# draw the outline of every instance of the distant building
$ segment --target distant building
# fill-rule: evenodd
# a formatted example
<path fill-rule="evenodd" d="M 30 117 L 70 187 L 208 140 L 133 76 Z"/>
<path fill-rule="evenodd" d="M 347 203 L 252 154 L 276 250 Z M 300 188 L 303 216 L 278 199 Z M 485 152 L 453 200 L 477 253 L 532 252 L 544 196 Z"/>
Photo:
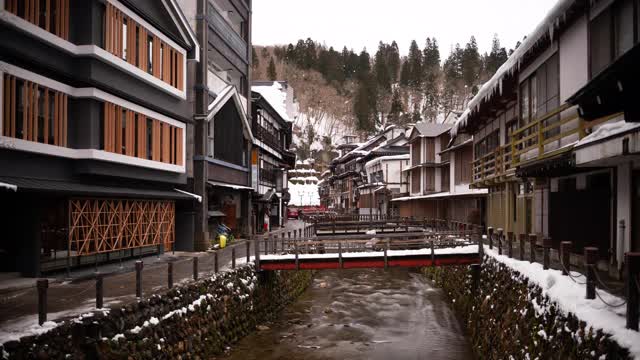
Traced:
<path fill-rule="evenodd" d="M 289 170 L 288 175 L 289 179 L 288 188 L 291 195 L 290 204 L 296 206 L 316 206 L 321 205 L 319 190 L 319 172 L 314 168 L 315 162 L 311 159 L 306 159 L 302 161 L 297 161 L 294 169 Z"/>
<path fill-rule="evenodd" d="M 255 229 L 258 233 L 263 231 L 265 214 L 269 215 L 271 228 L 284 225 L 286 218 L 286 206 L 289 202 L 291 197 L 288 191 L 287 171 L 295 166 L 295 154 L 289 150 L 292 142 L 292 124 L 289 120 L 284 110 L 284 104 L 281 99 L 279 90 L 272 87 L 254 86 L 252 93 L 252 129 L 255 137 L 252 152 L 251 165 L 257 169 L 257 175 L 252 186 L 256 189 L 253 201 L 253 216 L 255 220 Z"/>
<path fill-rule="evenodd" d="M 410 166 L 403 170 L 408 174 L 409 182 L 409 196 L 399 197 L 392 200 L 398 207 L 400 216 L 434 219 L 445 219 L 479 224 L 483 223 L 484 215 L 483 211 L 486 194 L 486 190 L 480 190 L 470 189 L 472 169 L 471 161 L 472 155 L 472 142 L 470 137 L 456 139 L 451 147 L 447 147 L 450 141 L 449 131 L 452 125 L 446 124 L 424 123 L 416 123 L 409 132 L 410 156 Z"/>

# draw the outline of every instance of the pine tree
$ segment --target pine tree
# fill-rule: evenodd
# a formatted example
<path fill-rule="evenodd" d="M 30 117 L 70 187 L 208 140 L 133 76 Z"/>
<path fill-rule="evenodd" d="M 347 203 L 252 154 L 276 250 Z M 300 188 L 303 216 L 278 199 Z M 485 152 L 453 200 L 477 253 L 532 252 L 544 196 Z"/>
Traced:
<path fill-rule="evenodd" d="M 430 121 L 435 122 L 439 109 L 440 97 L 439 80 L 441 72 L 440 65 L 440 56 L 438 44 L 436 39 L 427 38 L 425 47 L 423 51 L 423 96 L 425 100 L 422 112 L 425 118 Z"/>
<path fill-rule="evenodd" d="M 486 63 L 485 70 L 488 77 L 491 77 L 497 70 L 508 58 L 506 49 L 500 46 L 500 42 L 496 33 L 494 35 L 492 42 L 492 48 L 490 53 L 486 58 Z"/>
<path fill-rule="evenodd" d="M 267 48 L 268 47 L 263 47 L 261 51 L 261 55 L 263 59 L 265 59 L 269 57 L 269 52 Z"/>
<path fill-rule="evenodd" d="M 473 35 L 470 39 L 469 43 L 467 43 L 464 50 L 462 62 L 463 78 L 465 85 L 470 88 L 477 83 L 478 77 L 480 70 L 481 64 L 480 57 L 476 40 Z"/>
<path fill-rule="evenodd" d="M 400 76 L 400 82 L 401 86 L 409 86 L 411 80 L 410 79 L 411 74 L 410 73 L 410 67 L 408 61 L 407 62 L 406 58 L 402 64 Z"/>
<path fill-rule="evenodd" d="M 390 73 L 387 62 L 387 57 L 388 45 L 381 42 L 379 44 L 378 50 L 375 55 L 374 62 L 375 63 L 374 68 L 377 84 L 382 91 L 386 92 L 391 89 L 391 80 Z"/>
<path fill-rule="evenodd" d="M 276 81 L 277 79 L 277 74 L 275 64 L 273 57 L 271 57 L 268 65 L 267 72 L 268 79 L 271 81 Z"/>
<path fill-rule="evenodd" d="M 393 94 L 390 111 L 387 117 L 390 122 L 396 124 L 401 124 L 401 117 L 404 112 L 404 106 L 402 102 L 399 90 L 396 88 L 393 92 Z"/>
<path fill-rule="evenodd" d="M 417 89 L 421 86 L 423 73 L 422 68 L 422 53 L 418 46 L 416 41 L 414 39 L 411 43 L 408 56 L 409 70 L 410 71 L 409 84 L 416 89 Z"/>
<path fill-rule="evenodd" d="M 356 75 L 361 81 L 365 79 L 369 76 L 370 70 L 371 72 L 370 56 L 366 50 L 367 49 L 363 49 L 358 57 L 358 59 L 356 71 Z"/>
<path fill-rule="evenodd" d="M 388 49 L 387 64 L 389 70 L 390 78 L 392 83 L 397 83 L 400 69 L 400 54 L 398 46 L 396 42 L 397 41 L 393 41 Z"/>

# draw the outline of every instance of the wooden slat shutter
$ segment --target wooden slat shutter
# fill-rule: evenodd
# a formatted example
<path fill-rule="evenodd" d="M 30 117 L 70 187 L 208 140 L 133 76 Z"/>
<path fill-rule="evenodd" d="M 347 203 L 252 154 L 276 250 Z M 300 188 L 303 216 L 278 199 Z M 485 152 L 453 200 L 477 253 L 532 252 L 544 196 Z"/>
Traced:
<path fill-rule="evenodd" d="M 153 121 L 152 132 L 152 141 L 153 139 L 152 148 L 153 151 L 152 156 L 152 160 L 156 161 L 160 161 L 161 156 L 160 151 L 161 147 L 160 142 L 160 123 L 159 121 L 154 119 Z"/>
<path fill-rule="evenodd" d="M 166 123 L 162 122 L 161 125 L 161 129 L 162 133 L 161 138 L 161 146 L 162 156 L 161 161 L 166 163 L 170 163 L 170 128 L 169 130 L 170 125 Z"/>
<path fill-rule="evenodd" d="M 43 135 L 44 143 L 47 144 L 49 143 L 49 136 L 50 132 L 49 127 L 49 95 L 50 91 L 49 90 L 45 88 L 44 91 L 44 105 L 43 109 L 44 111 L 43 115 L 44 123 Z"/>
<path fill-rule="evenodd" d="M 177 158 L 176 160 L 176 164 L 182 166 L 183 164 L 183 151 L 184 146 L 183 133 L 183 129 L 181 128 L 177 128 L 176 133 L 176 141 L 177 145 L 176 154 Z"/>
<path fill-rule="evenodd" d="M 142 115 L 143 114 L 138 114 L 137 127 L 138 127 L 137 146 L 137 157 L 147 159 L 147 143 L 146 145 L 147 137 L 147 128 L 146 130 L 147 121 L 146 116 Z"/>
<path fill-rule="evenodd" d="M 183 82 L 184 84 L 184 78 L 183 73 L 184 69 L 183 60 L 183 56 L 181 53 L 177 52 L 177 64 L 178 66 L 177 87 L 180 91 L 184 89 Z"/>

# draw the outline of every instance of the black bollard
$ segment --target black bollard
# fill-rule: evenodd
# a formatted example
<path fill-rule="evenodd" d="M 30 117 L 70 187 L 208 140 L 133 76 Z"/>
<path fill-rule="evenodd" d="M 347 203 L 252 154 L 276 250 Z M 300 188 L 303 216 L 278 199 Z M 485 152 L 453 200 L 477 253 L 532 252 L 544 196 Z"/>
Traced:
<path fill-rule="evenodd" d="M 520 261 L 524 261 L 525 259 L 525 252 L 526 234 L 521 233 L 523 234 L 519 234 L 519 259 Z"/>
<path fill-rule="evenodd" d="M 507 235 L 508 256 L 509 258 L 513 258 L 513 249 L 514 233 L 512 232 L 508 232 Z"/>
<path fill-rule="evenodd" d="M 198 280 L 198 260 L 199 262 L 198 257 L 194 256 L 193 259 L 193 278 L 194 280 Z"/>
<path fill-rule="evenodd" d="M 141 299 L 142 297 L 142 279 L 141 274 L 142 276 L 143 262 L 139 260 L 135 262 L 136 280 L 136 297 Z"/>
<path fill-rule="evenodd" d="M 38 303 L 38 315 L 39 325 L 41 325 L 47 321 L 47 299 L 48 279 L 37 279 Z"/>
<path fill-rule="evenodd" d="M 493 233 L 494 231 L 493 227 L 488 227 L 487 230 L 487 235 L 489 244 L 489 248 L 492 249 L 493 249 Z"/>
<path fill-rule="evenodd" d="M 530 262 L 532 263 L 536 261 L 536 251 L 537 235 L 535 234 L 529 234 L 528 237 L 529 237 L 530 253 Z"/>
<path fill-rule="evenodd" d="M 232 269 L 235 269 L 236 265 L 236 258 L 235 247 L 232 247 L 231 252 L 231 265 Z"/>
<path fill-rule="evenodd" d="M 248 239 L 246 242 L 246 263 L 249 263 L 250 261 L 250 242 Z"/>
<path fill-rule="evenodd" d="M 471 266 L 470 264 L 471 278 L 471 285 L 472 289 L 471 290 L 472 294 L 476 295 L 478 292 L 480 281 L 481 265 L 479 264 L 472 264 Z"/>
<path fill-rule="evenodd" d="M 563 241 L 560 245 L 561 256 L 562 270 L 562 275 L 568 275 L 571 270 L 570 258 L 570 254 L 572 246 L 572 242 L 568 241 Z"/>
<path fill-rule="evenodd" d="M 639 305 L 640 290 L 638 287 L 640 272 L 640 252 L 630 252 L 625 254 L 626 272 L 626 289 L 627 301 L 626 324 L 626 328 L 638 331 L 639 329 L 639 318 L 640 320 Z"/>
<path fill-rule="evenodd" d="M 543 251 L 543 269 L 545 270 L 549 269 L 550 265 L 550 250 L 552 247 L 552 240 L 550 237 L 546 236 L 543 239 L 542 243 Z"/>
<path fill-rule="evenodd" d="M 502 246 L 503 230 L 502 228 L 498 228 L 497 231 L 497 240 L 498 254 L 501 255 L 502 255 Z"/>
<path fill-rule="evenodd" d="M 596 275 L 595 275 L 598 253 L 598 248 L 594 247 L 584 247 L 584 254 L 586 277 L 586 299 L 595 299 L 595 293 Z"/>
<path fill-rule="evenodd" d="M 95 282 L 96 290 L 96 309 L 102 309 L 103 307 L 103 274 L 97 272 L 96 277 L 96 284 Z"/>
<path fill-rule="evenodd" d="M 169 261 L 167 265 L 168 265 L 167 270 L 167 281 L 168 287 L 169 289 L 173 288 L 173 272 L 174 268 L 173 265 L 173 261 Z"/>

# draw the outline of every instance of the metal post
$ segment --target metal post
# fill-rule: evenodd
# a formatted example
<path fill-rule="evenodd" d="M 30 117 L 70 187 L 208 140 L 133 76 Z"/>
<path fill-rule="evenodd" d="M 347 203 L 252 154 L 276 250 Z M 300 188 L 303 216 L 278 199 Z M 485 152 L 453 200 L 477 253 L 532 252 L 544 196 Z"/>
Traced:
<path fill-rule="evenodd" d="M 255 240 L 254 249 L 255 256 L 254 259 L 256 271 L 260 271 L 260 240 L 258 236 Z"/>
<path fill-rule="evenodd" d="M 640 320 L 639 305 L 640 290 L 638 287 L 640 271 L 640 252 L 630 252 L 625 254 L 626 272 L 626 293 L 627 297 L 626 328 L 638 331 L 639 329 L 639 318 Z"/>
<path fill-rule="evenodd" d="M 142 276 L 143 262 L 139 260 L 135 262 L 136 280 L 136 297 L 141 299 L 142 297 L 142 279 L 141 274 Z"/>
<path fill-rule="evenodd" d="M 513 249 L 514 233 L 512 232 L 508 232 L 507 235 L 508 256 L 509 258 L 513 258 Z"/>
<path fill-rule="evenodd" d="M 499 255 L 502 255 L 502 244 L 503 230 L 502 228 L 498 228 L 497 231 L 497 243 L 498 251 Z"/>
<path fill-rule="evenodd" d="M 342 251 L 342 247 L 341 242 L 338 242 L 338 246 L 339 260 L 339 268 L 342 269 L 343 269 L 343 264 Z"/>
<path fill-rule="evenodd" d="M 431 266 L 434 267 L 436 266 L 435 261 L 435 248 L 434 241 L 432 240 L 430 241 L 431 257 Z"/>
<path fill-rule="evenodd" d="M 474 295 L 478 293 L 478 292 L 480 281 L 481 265 L 479 264 L 472 264 L 471 266 L 470 264 L 471 278 L 472 279 L 471 286 L 471 291 Z"/>
<path fill-rule="evenodd" d="M 103 276 L 101 273 L 97 273 L 96 276 L 96 284 L 95 282 L 96 290 L 96 309 L 102 309 L 103 307 Z"/>
<path fill-rule="evenodd" d="M 384 254 L 384 269 L 387 270 L 388 268 L 388 261 L 387 254 L 389 245 L 388 241 L 385 241 Z"/>
<path fill-rule="evenodd" d="M 521 233 L 523 234 L 519 234 L 519 259 L 520 261 L 524 261 L 525 259 L 525 252 L 526 234 Z"/>
<path fill-rule="evenodd" d="M 232 247 L 231 252 L 231 265 L 232 269 L 235 269 L 236 263 L 236 258 L 235 247 Z"/>
<path fill-rule="evenodd" d="M 215 251 L 214 254 L 214 273 L 218 273 L 219 269 L 219 262 L 218 251 Z"/>
<path fill-rule="evenodd" d="M 493 249 L 493 234 L 494 230 L 493 227 L 488 227 L 487 230 L 488 240 L 489 244 L 489 248 L 492 249 Z"/>
<path fill-rule="evenodd" d="M 586 273 L 586 299 L 595 299 L 595 289 L 596 279 L 595 275 L 598 253 L 598 248 L 594 247 L 585 247 L 584 250 L 585 267 Z"/>
<path fill-rule="evenodd" d="M 482 236 L 482 230 L 481 226 L 477 225 L 479 226 L 472 226 L 473 232 L 472 236 L 476 239 L 472 239 L 478 244 L 478 253 L 481 260 L 481 262 L 484 256 L 484 242 Z"/>
<path fill-rule="evenodd" d="M 199 257 L 195 256 L 193 258 L 193 278 L 194 280 L 198 280 L 198 258 Z"/>
<path fill-rule="evenodd" d="M 295 259 L 295 264 L 296 270 L 299 270 L 299 261 L 298 250 L 297 243 L 294 243 Z"/>
<path fill-rule="evenodd" d="M 250 242 L 248 239 L 246 242 L 246 263 L 249 263 L 250 261 Z"/>
<path fill-rule="evenodd" d="M 37 279 L 38 303 L 38 320 L 40 325 L 47 321 L 47 299 L 48 279 Z"/>
<path fill-rule="evenodd" d="M 562 270 L 562 275 L 568 275 L 571 270 L 570 257 L 570 253 L 572 246 L 572 242 L 568 241 L 563 241 L 560 245 L 561 258 Z"/>
<path fill-rule="evenodd" d="M 545 270 L 549 269 L 550 265 L 550 250 L 552 247 L 552 240 L 550 237 L 546 236 L 543 239 L 542 243 L 543 249 L 543 269 Z"/>
<path fill-rule="evenodd" d="M 537 235 L 535 234 L 529 234 L 530 255 L 530 262 L 532 263 L 536 261 L 536 249 Z"/>
<path fill-rule="evenodd" d="M 167 275 L 168 287 L 169 289 L 173 288 L 173 265 L 173 261 L 169 261 L 167 265 L 168 265 L 167 271 Z"/>

